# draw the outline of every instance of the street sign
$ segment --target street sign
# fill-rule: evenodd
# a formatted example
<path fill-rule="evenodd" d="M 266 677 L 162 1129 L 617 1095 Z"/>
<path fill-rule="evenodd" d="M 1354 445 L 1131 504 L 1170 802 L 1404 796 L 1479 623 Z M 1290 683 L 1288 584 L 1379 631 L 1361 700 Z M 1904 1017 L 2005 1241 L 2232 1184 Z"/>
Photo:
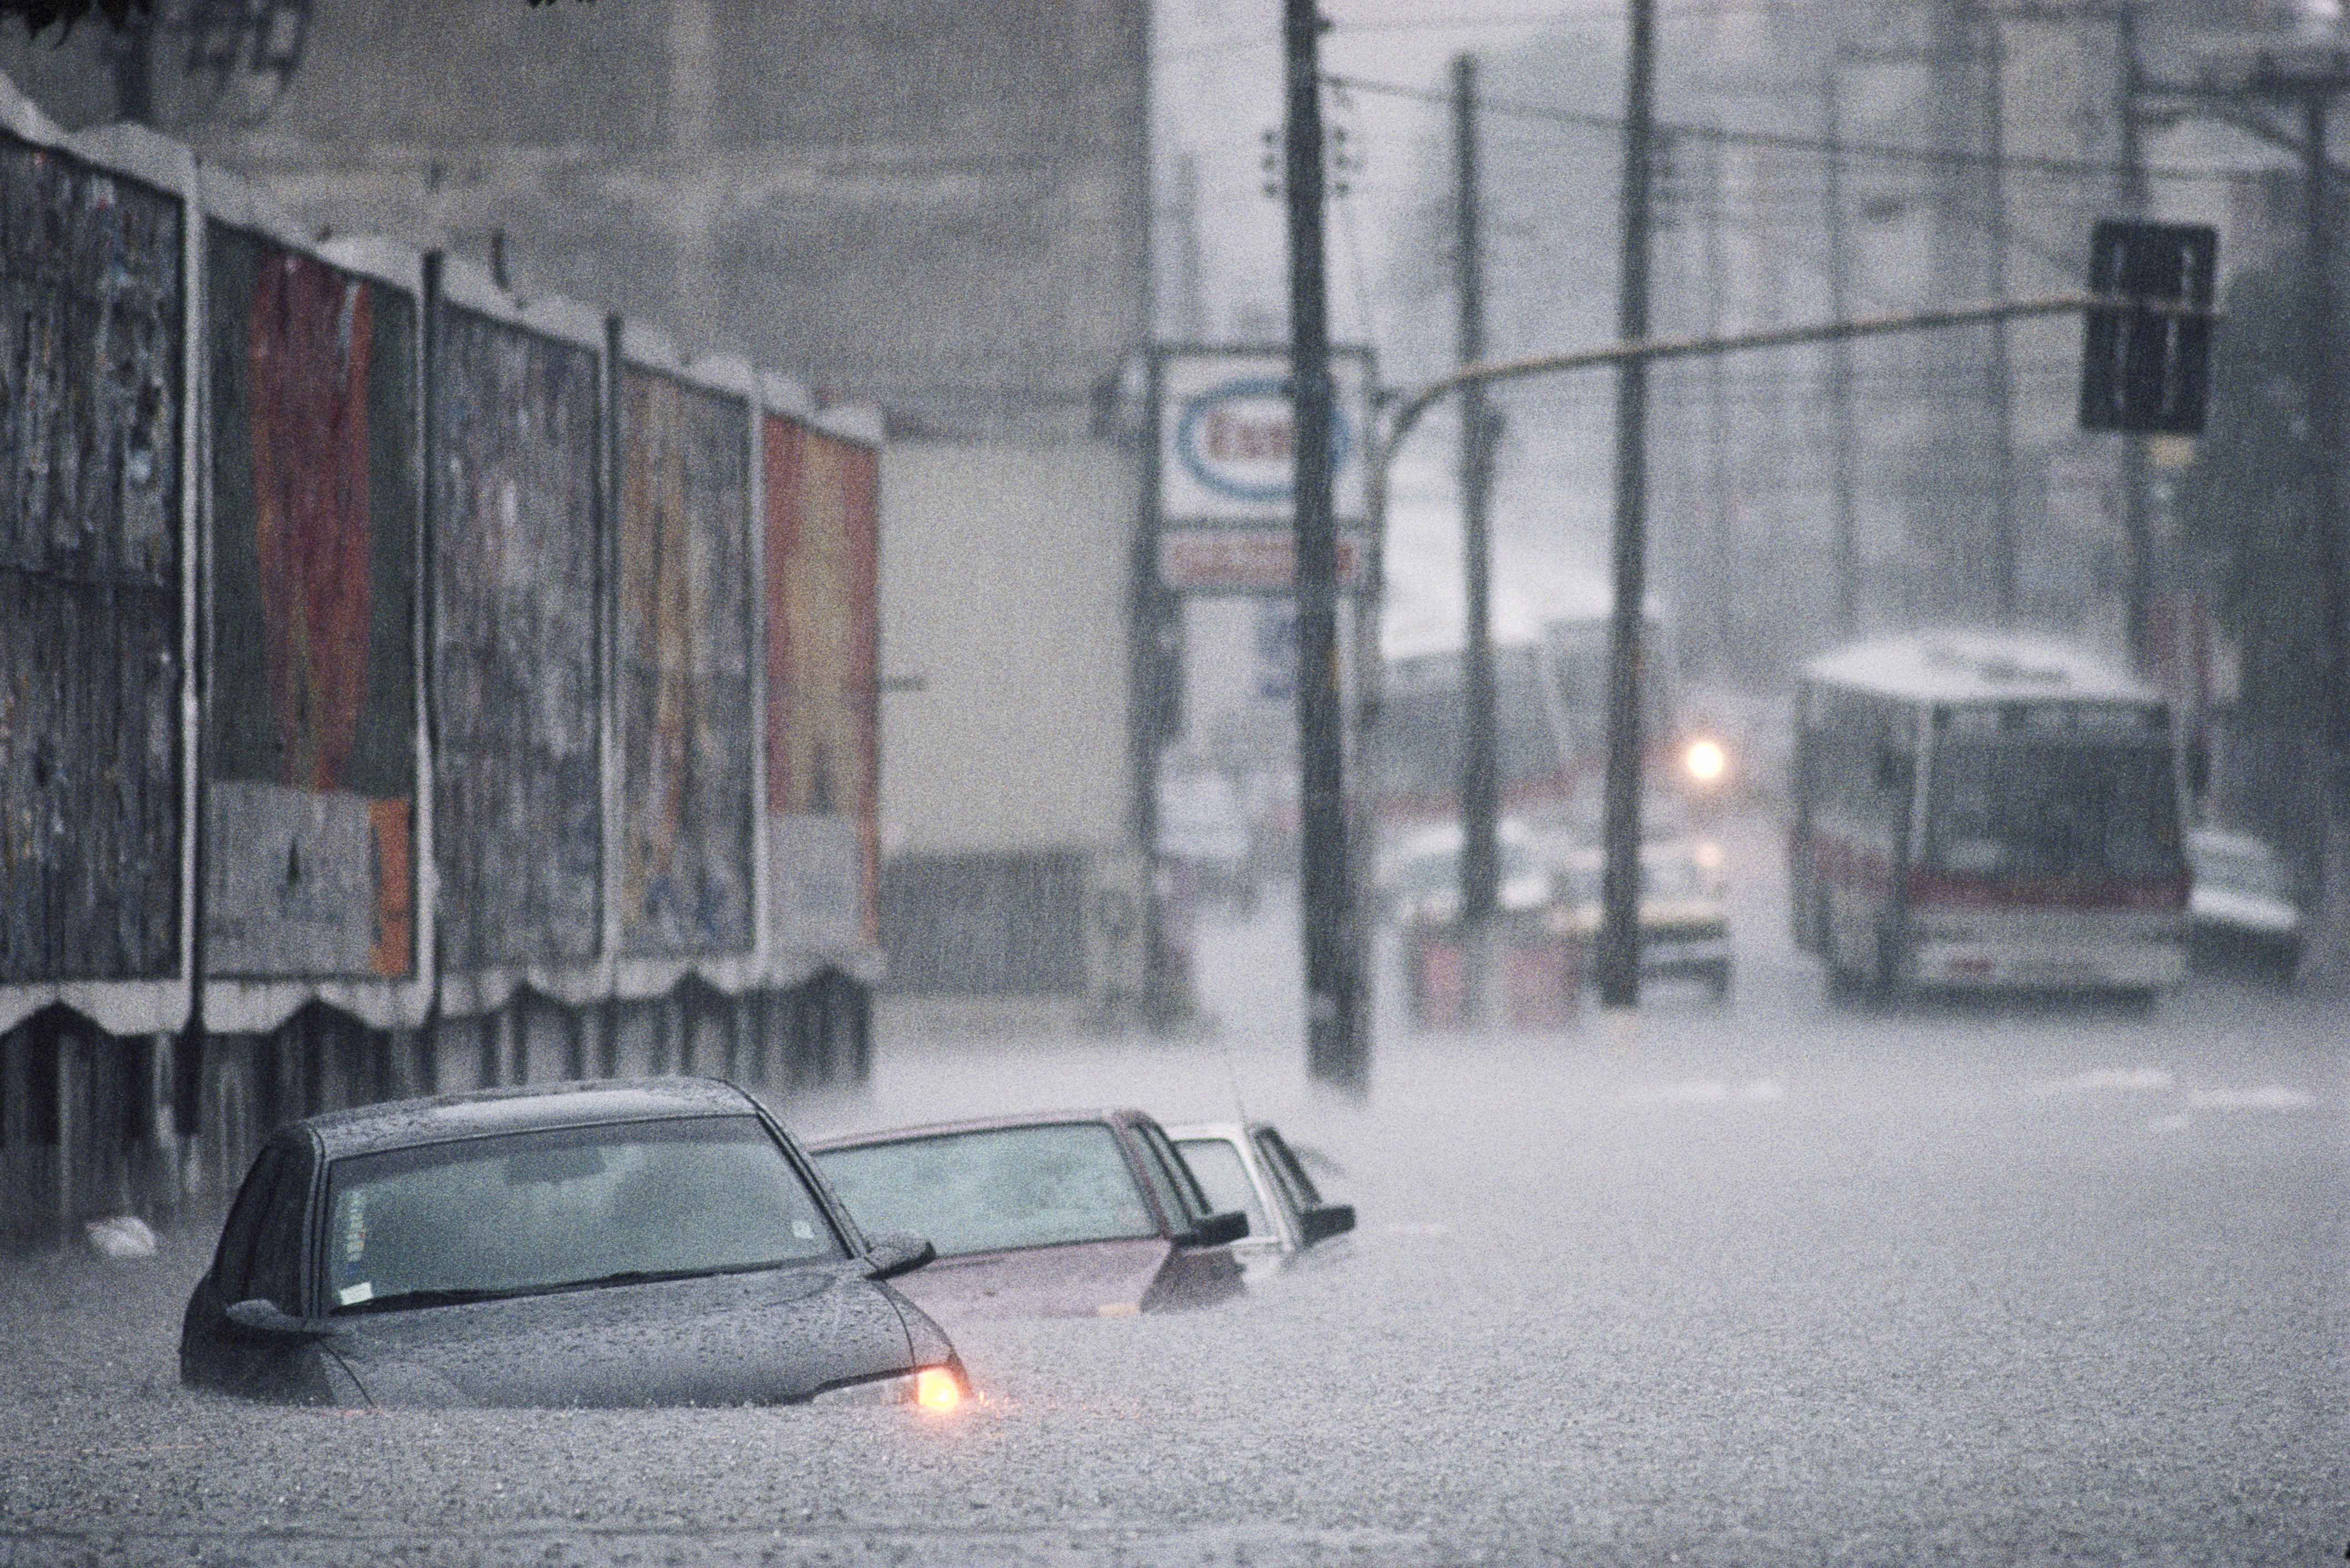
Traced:
<path fill-rule="evenodd" d="M 2211 317 L 2101 305 L 2085 312 L 2079 420 L 2084 430 L 2179 434 L 2201 432 L 2208 398 Z M 2094 229 L 2089 282 L 2092 295 L 2210 309 L 2213 305 L 2218 241 L 2214 227 L 2104 220 Z"/>
<path fill-rule="evenodd" d="M 1295 540 L 1287 527 L 1167 527 L 1159 535 L 1159 564 L 1161 586 L 1171 592 L 1212 595 L 1289 594 L 1295 587 Z M 1358 592 L 1367 585 L 1367 539 L 1359 529 L 1341 530 L 1336 542 L 1336 578 L 1341 592 Z"/>
<path fill-rule="evenodd" d="M 1287 352 L 1273 348 L 1168 349 L 1159 351 L 1159 489 L 1156 514 L 1169 524 L 1287 529 L 1292 520 L 1294 472 L 1293 422 Z M 1331 446 L 1334 513 L 1340 526 L 1361 526 L 1366 512 L 1366 451 L 1370 416 L 1371 368 L 1367 352 L 1340 350 L 1331 355 L 1334 392 Z"/>

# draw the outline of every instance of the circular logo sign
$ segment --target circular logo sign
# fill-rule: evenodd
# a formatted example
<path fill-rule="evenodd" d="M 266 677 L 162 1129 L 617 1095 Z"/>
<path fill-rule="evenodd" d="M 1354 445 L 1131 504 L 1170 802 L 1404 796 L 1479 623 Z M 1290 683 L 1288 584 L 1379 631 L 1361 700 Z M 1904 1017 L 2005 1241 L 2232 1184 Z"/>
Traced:
<path fill-rule="evenodd" d="M 1284 379 L 1253 377 L 1226 381 L 1185 400 L 1174 432 L 1177 456 L 1192 479 L 1219 495 L 1248 503 L 1286 503 L 1294 498 L 1294 418 Z M 1352 436 L 1343 411 L 1333 404 L 1330 429 L 1330 467 L 1335 476 L 1351 452 Z"/>

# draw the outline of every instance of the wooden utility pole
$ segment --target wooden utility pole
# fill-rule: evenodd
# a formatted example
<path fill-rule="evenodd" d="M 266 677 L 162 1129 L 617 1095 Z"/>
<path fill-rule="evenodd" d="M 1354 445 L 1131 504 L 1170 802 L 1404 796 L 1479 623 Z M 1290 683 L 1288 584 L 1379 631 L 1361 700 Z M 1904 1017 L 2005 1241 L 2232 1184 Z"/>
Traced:
<path fill-rule="evenodd" d="M 1459 869 L 1460 917 L 1468 964 L 1463 989 L 1467 1021 L 1483 1023 L 1494 975 L 1491 937 L 1498 899 L 1499 778 L 1494 661 L 1491 623 L 1491 497 L 1493 472 L 1493 419 L 1482 384 L 1464 387 L 1461 401 L 1461 468 L 1465 612 L 1462 651 L 1464 703 L 1460 799 L 1462 846 Z M 1475 58 L 1464 53 L 1452 61 L 1452 112 L 1455 157 L 1455 257 L 1459 364 L 1476 365 L 1485 355 L 1481 202 L 1478 165 Z"/>
<path fill-rule="evenodd" d="M 1367 1033 L 1363 1017 L 1357 915 L 1354 904 L 1344 783 L 1343 694 L 1336 637 L 1336 549 L 1330 437 L 1333 413 L 1326 292 L 1325 182 L 1316 0 L 1284 0 L 1285 143 L 1295 479 L 1294 490 L 1297 622 L 1297 706 L 1300 755 L 1301 909 L 1308 1067 L 1315 1079 L 1358 1088 L 1367 1080 Z"/>
<path fill-rule="evenodd" d="M 1608 750 L 1603 809 L 1604 864 L 1602 927 L 1594 967 L 1602 1007 L 1625 1010 L 1637 1006 L 1638 991 L 1638 914 L 1643 738 L 1640 710 L 1645 556 L 1647 359 L 1620 360 L 1617 371 L 1615 507 L 1612 556 L 1613 598 L 1608 681 Z M 1652 173 L 1655 0 L 1631 0 L 1624 155 L 1618 339 L 1639 344 L 1648 337 L 1649 231 Z"/>

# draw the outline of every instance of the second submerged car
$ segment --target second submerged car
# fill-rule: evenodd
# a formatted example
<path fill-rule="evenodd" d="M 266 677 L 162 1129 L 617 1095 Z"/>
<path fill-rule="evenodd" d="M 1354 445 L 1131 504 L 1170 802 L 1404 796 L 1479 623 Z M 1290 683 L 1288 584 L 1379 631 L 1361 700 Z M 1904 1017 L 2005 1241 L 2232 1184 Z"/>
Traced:
<path fill-rule="evenodd" d="M 862 1224 L 889 1230 L 918 1222 L 937 1248 L 938 1261 L 904 1286 L 919 1305 L 950 1324 L 971 1317 L 1116 1315 L 1210 1304 L 1238 1293 L 1243 1287 L 1232 1245 L 1248 1231 L 1247 1216 L 1237 1210 L 1212 1210 L 1200 1185 L 1158 1122 L 1138 1110 L 1022 1115 L 811 1141 L 810 1149 L 827 1179 Z"/>

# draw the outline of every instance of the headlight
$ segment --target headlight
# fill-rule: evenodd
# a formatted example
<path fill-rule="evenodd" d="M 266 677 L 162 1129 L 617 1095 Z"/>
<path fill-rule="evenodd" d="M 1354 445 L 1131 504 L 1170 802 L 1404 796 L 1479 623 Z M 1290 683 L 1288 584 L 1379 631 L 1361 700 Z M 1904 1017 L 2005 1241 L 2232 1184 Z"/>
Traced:
<path fill-rule="evenodd" d="M 967 1391 L 959 1374 L 951 1366 L 933 1366 L 906 1373 L 835 1386 L 816 1393 L 808 1403 L 818 1405 L 912 1405 L 925 1409 L 943 1411 L 956 1409 L 965 1399 Z"/>

